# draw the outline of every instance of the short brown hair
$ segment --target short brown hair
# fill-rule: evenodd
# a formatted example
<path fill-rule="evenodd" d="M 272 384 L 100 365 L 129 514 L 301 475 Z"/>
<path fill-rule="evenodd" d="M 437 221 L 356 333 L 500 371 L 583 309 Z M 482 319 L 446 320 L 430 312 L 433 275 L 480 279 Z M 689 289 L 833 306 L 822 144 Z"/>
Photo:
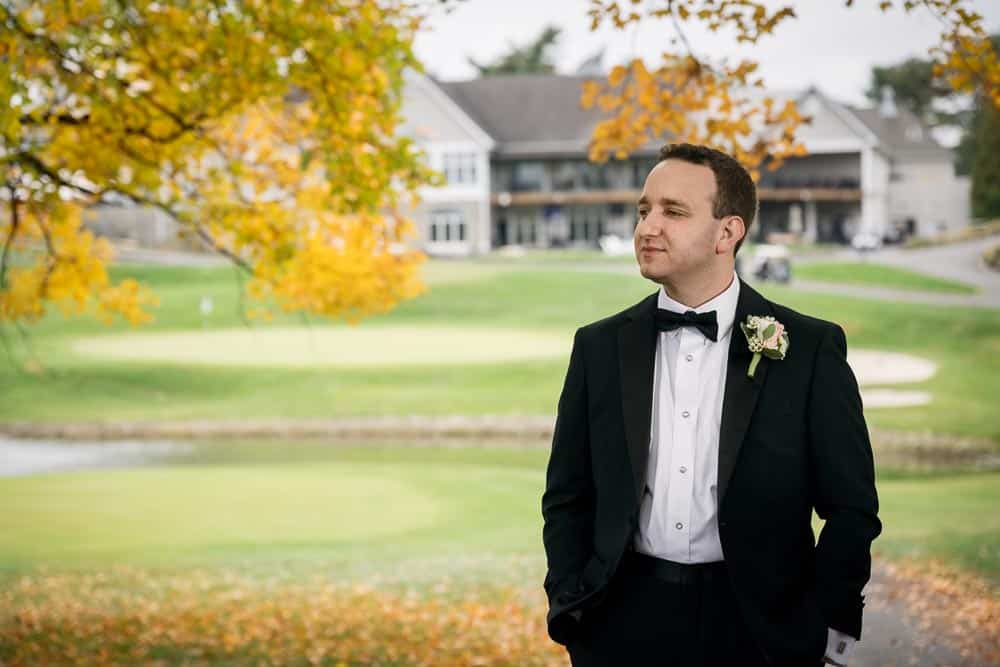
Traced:
<path fill-rule="evenodd" d="M 675 159 L 711 168 L 715 176 L 717 191 L 713 201 L 712 216 L 718 218 L 733 215 L 741 216 L 745 224 L 746 230 L 744 237 L 737 242 L 734 248 L 734 257 L 748 234 L 756 215 L 758 205 L 756 187 L 748 171 L 733 157 L 723 152 L 706 146 L 686 143 L 665 144 L 660 150 L 658 160 Z"/>

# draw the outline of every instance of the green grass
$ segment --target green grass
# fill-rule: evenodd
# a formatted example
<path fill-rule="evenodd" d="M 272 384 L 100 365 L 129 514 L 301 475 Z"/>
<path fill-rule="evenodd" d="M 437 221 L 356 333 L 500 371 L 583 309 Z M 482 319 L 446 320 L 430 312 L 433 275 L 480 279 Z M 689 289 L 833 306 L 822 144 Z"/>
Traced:
<path fill-rule="evenodd" d="M 865 262 L 816 262 L 796 264 L 793 269 L 793 278 L 848 284 L 866 285 L 898 289 L 931 291 L 964 294 L 972 294 L 977 292 L 976 287 L 963 283 L 891 266 Z"/>
<path fill-rule="evenodd" d="M 245 566 L 266 568 L 278 562 L 305 568 L 328 562 L 339 562 L 358 573 L 405 564 L 409 567 L 439 567 L 452 573 L 464 561 L 482 577 L 503 576 L 504 563 L 527 559 L 536 568 L 542 564 L 540 499 L 544 486 L 545 449 L 409 447 L 384 445 L 323 447 L 283 442 L 261 449 L 242 444 L 208 444 L 203 455 L 211 459 L 213 447 L 230 448 L 217 453 L 218 460 L 121 471 L 89 471 L 0 480 L 0 503 L 18 510 L 0 514 L 0 568 L 12 573 L 41 566 L 56 569 L 101 569 L 117 563 L 144 566 Z M 873 546 L 876 554 L 942 558 L 1000 582 L 1000 515 L 993 510 L 1000 502 L 1000 473 L 916 476 L 880 471 L 878 486 L 884 530 Z M 241 448 L 249 448 L 244 461 L 233 461 Z M 276 462 L 279 450 L 290 460 Z"/>
<path fill-rule="evenodd" d="M 349 463 L 262 465 L 254 467 L 222 466 L 154 467 L 123 472 L 84 472 L 16 478 L 3 483 L 3 496 L 8 505 L 31 510 L 7 513 L 0 521 L 5 534 L 4 555 L 16 564 L 50 561 L 102 562 L 130 558 L 177 563 L 193 555 L 216 557 L 263 548 L 270 550 L 294 550 L 297 546 L 334 547 L 338 544 L 393 540 L 444 522 L 447 507 L 416 478 L 449 474 L 446 465 L 428 471 L 416 466 L 391 468 L 377 464 Z"/>
<path fill-rule="evenodd" d="M 936 558 L 986 576 L 994 586 L 1000 586 L 1000 511 L 1000 472 L 940 476 L 884 476 L 878 483 L 880 502 L 880 517 L 884 525 L 884 534 L 875 541 L 875 551 L 889 557 Z"/>
<path fill-rule="evenodd" d="M 98 569 L 116 563 L 144 566 L 264 565 L 297 560 L 299 566 L 331 561 L 362 570 L 395 562 L 447 562 L 449 557 L 515 558 L 540 556 L 540 494 L 545 479 L 543 450 L 379 446 L 310 448 L 297 460 L 294 443 L 280 442 L 274 446 L 292 460 L 277 462 L 257 448 L 257 460 L 169 465 L 122 471 L 87 471 L 0 480 L 0 502 L 20 510 L 0 515 L 0 569 L 15 572 L 42 566 L 60 569 Z"/>
<path fill-rule="evenodd" d="M 492 252 L 479 261 L 498 264 L 522 264 L 533 265 L 537 263 L 586 263 L 591 262 L 601 264 L 622 265 L 635 265 L 636 259 L 633 252 L 618 255 L 606 254 L 598 248 L 566 248 L 550 249 L 524 248 L 524 254 L 519 256 L 504 255 L 496 251 Z"/>
<path fill-rule="evenodd" d="M 273 417 L 324 417 L 387 414 L 553 414 L 566 367 L 573 329 L 622 309 L 658 288 L 635 274 L 560 268 L 481 267 L 469 262 L 432 262 L 428 269 L 431 291 L 361 325 L 374 328 L 387 325 L 515 328 L 565 337 L 567 349 L 555 358 L 495 363 L 432 363 L 390 367 L 304 368 L 218 367 L 147 361 L 110 361 L 73 354 L 71 344 L 80 337 L 105 333 L 190 331 L 203 327 L 197 305 L 202 294 L 210 294 L 217 304 L 206 329 L 240 326 L 236 286 L 231 269 L 115 268 L 118 275 L 135 275 L 150 282 L 163 299 L 155 323 L 133 330 L 123 324 L 110 327 L 91 321 L 49 317 L 30 333 L 33 347 L 50 370 L 46 375 L 27 375 L 0 361 L 0 420 L 75 420 Z M 939 373 L 928 381 L 900 388 L 927 390 L 935 397 L 931 406 L 869 410 L 868 419 L 872 426 L 986 437 L 1000 442 L 1000 420 L 996 419 L 993 397 L 1000 393 L 1000 310 L 896 303 L 811 293 L 768 284 L 761 288 L 766 295 L 805 313 L 839 322 L 848 331 L 848 345 L 913 353 L 939 363 Z M 276 327 L 302 322 L 302 317 L 278 317 Z M 22 358 L 25 354 L 8 327 L 6 336 Z"/>

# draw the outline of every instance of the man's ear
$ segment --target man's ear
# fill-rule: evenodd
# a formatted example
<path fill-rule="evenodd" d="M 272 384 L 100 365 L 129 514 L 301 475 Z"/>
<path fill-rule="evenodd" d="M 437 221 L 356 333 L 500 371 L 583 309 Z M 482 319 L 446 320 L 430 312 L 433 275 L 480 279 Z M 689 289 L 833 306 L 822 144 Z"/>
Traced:
<path fill-rule="evenodd" d="M 747 231 L 745 223 L 741 216 L 735 215 L 731 215 L 722 219 L 722 232 L 721 237 L 716 249 L 718 254 L 732 254 L 736 243 L 745 237 Z"/>

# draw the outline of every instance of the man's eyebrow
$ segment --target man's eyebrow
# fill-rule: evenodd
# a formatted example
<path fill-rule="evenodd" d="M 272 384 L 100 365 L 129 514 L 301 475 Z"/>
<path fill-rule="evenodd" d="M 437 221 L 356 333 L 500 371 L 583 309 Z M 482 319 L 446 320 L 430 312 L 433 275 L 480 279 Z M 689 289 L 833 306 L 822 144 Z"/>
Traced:
<path fill-rule="evenodd" d="M 690 207 L 685 202 L 667 197 L 661 197 L 658 202 L 660 206 L 678 206 L 686 209 Z M 637 206 L 640 206 L 644 204 L 649 205 L 649 200 L 646 196 L 642 196 L 637 202 Z"/>

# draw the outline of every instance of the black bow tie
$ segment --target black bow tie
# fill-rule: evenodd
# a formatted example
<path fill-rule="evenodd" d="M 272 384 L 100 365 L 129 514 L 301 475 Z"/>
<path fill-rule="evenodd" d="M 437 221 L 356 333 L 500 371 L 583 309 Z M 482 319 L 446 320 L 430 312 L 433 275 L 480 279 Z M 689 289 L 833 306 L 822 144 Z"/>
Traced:
<path fill-rule="evenodd" d="M 661 308 L 657 308 L 655 315 L 655 323 L 658 331 L 668 331 L 684 326 L 693 326 L 700 330 L 707 338 L 713 341 L 717 341 L 718 329 L 717 319 L 715 310 L 697 314 L 694 310 L 689 310 L 683 313 Z"/>

